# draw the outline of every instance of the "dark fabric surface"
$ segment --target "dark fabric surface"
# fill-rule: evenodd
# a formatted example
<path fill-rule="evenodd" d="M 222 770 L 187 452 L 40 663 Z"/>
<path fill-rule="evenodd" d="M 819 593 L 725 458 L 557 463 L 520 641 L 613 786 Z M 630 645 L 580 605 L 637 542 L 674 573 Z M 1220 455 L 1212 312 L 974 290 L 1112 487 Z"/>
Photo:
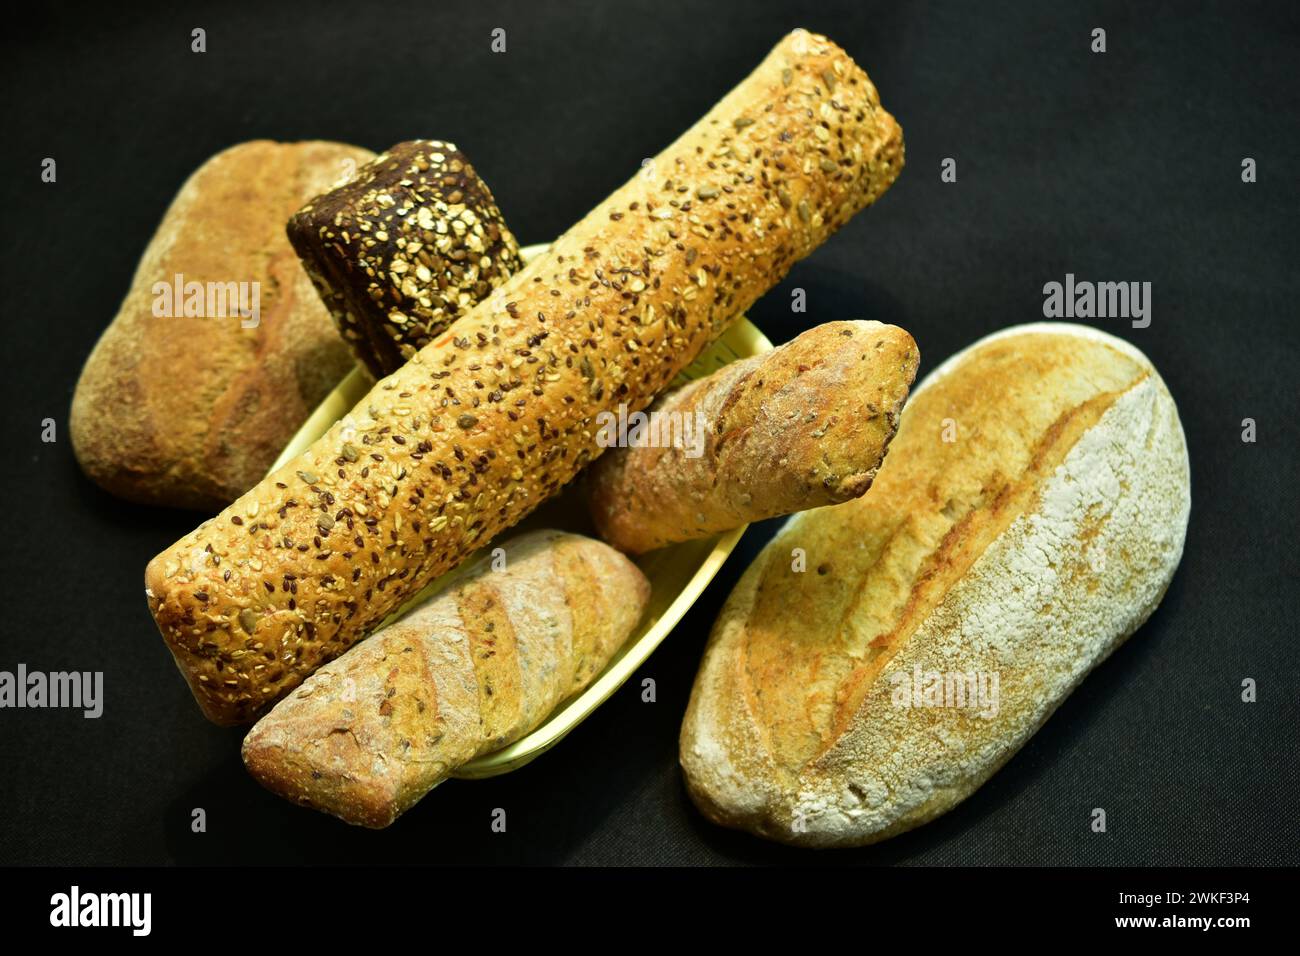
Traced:
<path fill-rule="evenodd" d="M 66 711 L 0 711 L 0 861 L 14 863 L 516 862 L 589 864 L 823 862 L 910 863 L 1232 864 L 1297 862 L 1296 442 L 1297 438 L 1297 84 L 1300 14 L 1295 4 L 914 4 L 823 1 L 811 8 L 770 2 L 656 3 L 224 4 L 183 12 L 171 4 L 47 12 L 4 37 L 5 466 L 4 620 L 0 668 L 104 670 L 107 705 L 99 721 Z M 1080 687 L 1020 753 L 977 794 L 939 821 L 874 848 L 816 856 L 709 826 L 687 801 L 676 762 L 677 731 L 707 632 L 727 591 L 774 528 L 755 525 L 710 589 L 637 676 L 557 748 L 520 772 L 486 782 L 448 782 L 386 833 L 355 830 L 262 793 L 238 763 L 239 733 L 206 724 L 164 650 L 141 595 L 144 564 L 198 519 L 115 502 L 79 475 L 66 436 L 67 405 L 82 362 L 117 307 L 147 240 L 181 181 L 211 153 L 248 138 L 331 138 L 379 149 L 411 137 L 451 138 L 472 157 L 522 242 L 556 236 L 697 118 L 795 25 L 828 33 L 868 71 L 907 134 L 907 166 L 898 183 L 754 308 L 750 317 L 778 343 L 821 320 L 873 317 L 911 330 L 927 369 L 986 332 L 1042 318 L 1042 285 L 1072 272 L 1082 279 L 1151 281 L 1154 311 L 1147 330 L 1114 318 L 1093 323 L 1135 343 L 1156 363 L 1178 402 L 1191 449 L 1194 505 L 1184 560 L 1163 604 L 1148 624 Z M 208 53 L 188 52 L 192 27 L 208 30 Z M 38 180 L 43 157 L 58 159 L 58 184 Z M 808 291 L 808 314 L 788 311 L 793 287 Z M 1105 27 L 1109 52 L 1090 53 L 1090 30 Z M 1107 809 L 1108 833 L 1089 831 L 1091 808 Z M 958 183 L 940 182 L 940 161 L 958 159 Z M 507 29 L 507 53 L 489 52 L 492 28 Z M 43 418 L 58 420 L 59 442 L 39 441 Z M 641 678 L 656 679 L 658 702 L 640 702 Z M 1258 160 L 1258 183 L 1240 181 L 1245 156 Z M 1258 681 L 1258 703 L 1240 702 L 1240 682 Z M 192 808 L 207 810 L 207 833 L 190 832 Z M 1258 421 L 1258 442 L 1240 441 L 1244 417 Z M 488 828 L 495 807 L 508 811 L 506 834 Z"/>

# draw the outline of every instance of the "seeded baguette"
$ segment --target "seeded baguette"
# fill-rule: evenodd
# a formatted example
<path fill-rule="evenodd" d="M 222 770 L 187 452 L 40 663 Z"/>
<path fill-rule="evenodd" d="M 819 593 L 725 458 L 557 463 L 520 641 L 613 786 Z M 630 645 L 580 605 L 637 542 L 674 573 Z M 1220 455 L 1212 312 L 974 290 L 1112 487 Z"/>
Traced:
<path fill-rule="evenodd" d="M 456 145 L 431 139 L 399 143 L 359 170 L 352 180 L 314 199 L 288 220 L 288 237 L 345 340 L 375 378 L 392 373 L 522 266 L 518 244 L 506 225 L 488 187 Z"/>
<path fill-rule="evenodd" d="M 1146 620 L 1165 593 L 1182 554 L 1190 508 L 1188 453 L 1174 400 L 1148 359 L 1128 343 L 1084 326 L 1045 323 L 1012 328 L 984 339 L 942 365 L 916 390 L 903 413 L 898 435 L 870 493 L 855 501 L 794 516 L 742 576 L 715 623 L 683 722 L 679 753 L 689 793 L 707 818 L 781 842 L 817 847 L 870 844 L 925 823 L 959 804 L 1012 757 L 1083 678 Z M 937 699 L 919 698 L 933 683 L 937 674 L 946 686 Z"/>
<path fill-rule="evenodd" d="M 261 140 L 237 144 L 206 160 L 181 187 L 145 250 L 120 309 L 91 352 L 77 382 L 68 423 L 73 450 L 84 473 L 111 494 L 139 503 L 216 512 L 259 481 L 306 418 L 355 363 L 299 265 L 282 229 L 286 216 L 345 174 L 347 165 L 367 162 L 374 154 L 361 148 L 323 141 L 281 143 Z M 237 295 L 226 301 L 226 318 L 184 316 L 182 303 L 173 303 L 174 317 L 154 315 L 154 283 L 172 284 L 179 273 L 186 283 L 219 283 L 224 294 L 229 283 L 259 283 L 260 316 L 256 327 L 242 328 Z"/>
<path fill-rule="evenodd" d="M 505 553 L 505 569 L 492 571 L 491 556 L 482 560 L 449 589 L 317 671 L 256 724 L 243 741 L 243 759 L 258 782 L 284 798 L 334 815 L 350 823 L 377 828 L 387 826 L 463 763 L 511 743 L 540 725 L 559 703 L 586 687 L 627 639 L 643 614 L 650 595 L 649 581 L 629 559 L 598 541 L 555 530 L 523 534 L 501 545 Z"/>
<path fill-rule="evenodd" d="M 784 38 L 760 66 L 655 161 L 655 179 L 637 174 L 493 295 L 384 381 L 307 451 L 154 559 L 145 571 L 148 606 L 207 717 L 220 724 L 248 723 L 323 664 L 351 646 L 424 585 L 529 513 L 600 453 L 592 420 L 602 409 L 643 408 L 730 323 L 810 251 L 893 183 L 902 162 L 902 137 L 866 75 L 831 41 L 802 32 Z"/>
<path fill-rule="evenodd" d="M 912 337 L 900 328 L 866 320 L 823 323 L 769 353 L 737 361 L 662 398 L 651 407 L 654 414 L 695 422 L 704 431 L 701 446 L 643 444 L 609 452 L 592 465 L 588 489 L 590 511 L 601 538 L 623 551 L 636 555 L 672 543 L 711 535 L 754 521 L 850 500 L 867 492 L 897 427 L 898 417 L 920 360 Z"/>

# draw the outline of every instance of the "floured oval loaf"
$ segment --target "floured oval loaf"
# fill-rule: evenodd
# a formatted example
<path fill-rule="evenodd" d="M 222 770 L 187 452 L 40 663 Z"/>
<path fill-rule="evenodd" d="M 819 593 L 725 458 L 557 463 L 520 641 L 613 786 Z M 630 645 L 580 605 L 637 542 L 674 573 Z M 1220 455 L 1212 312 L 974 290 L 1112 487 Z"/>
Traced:
<path fill-rule="evenodd" d="M 949 810 L 979 787 L 1028 739 L 1086 674 L 1147 619 L 1162 597 L 1181 557 L 1190 507 L 1189 464 L 1177 407 L 1157 372 L 1141 352 L 1120 340 L 1084 326 L 1043 323 L 1012 328 L 981 340 L 937 369 L 913 396 L 873 488 L 862 499 L 794 516 L 741 578 L 715 624 L 681 729 L 680 758 L 691 797 L 711 820 L 787 843 L 825 847 L 869 844 L 918 826 Z"/>

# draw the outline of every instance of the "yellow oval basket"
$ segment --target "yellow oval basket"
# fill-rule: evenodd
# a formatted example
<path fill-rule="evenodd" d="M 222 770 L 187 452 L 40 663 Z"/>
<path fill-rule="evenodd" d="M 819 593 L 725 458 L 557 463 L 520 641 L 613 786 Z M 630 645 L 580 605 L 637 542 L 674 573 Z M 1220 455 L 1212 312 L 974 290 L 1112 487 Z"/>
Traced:
<path fill-rule="evenodd" d="M 561 703 L 540 726 L 503 749 L 480 756 L 456 769 L 454 776 L 462 778 L 487 778 L 519 768 L 551 748 L 614 693 L 643 663 L 691 607 L 727 559 L 745 530 L 743 526 L 710 539 L 686 542 L 652 552 L 635 560 L 652 585 L 649 607 L 638 629 L 588 688 Z M 353 370 L 316 409 L 273 464 L 272 472 L 302 452 L 362 400 L 374 383 L 360 367 Z M 681 373 L 677 384 L 707 375 L 733 361 L 772 350 L 772 343 L 742 315 L 732 323 L 724 334 Z M 504 535 L 511 535 L 528 528 L 551 527 L 589 535 L 594 534 L 580 490 L 575 483 Z M 461 572 L 455 569 L 429 584 L 382 623 L 389 624 L 453 582 Z M 543 243 L 520 250 L 526 263 L 548 247 Z M 472 563 L 474 555 L 461 564 L 462 569 Z"/>

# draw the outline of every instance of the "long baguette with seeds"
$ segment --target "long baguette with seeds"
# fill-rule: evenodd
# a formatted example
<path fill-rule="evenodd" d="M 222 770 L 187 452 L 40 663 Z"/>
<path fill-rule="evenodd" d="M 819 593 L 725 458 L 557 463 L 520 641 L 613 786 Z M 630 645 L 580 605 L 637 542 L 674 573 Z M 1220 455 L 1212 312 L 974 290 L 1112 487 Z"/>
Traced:
<path fill-rule="evenodd" d="M 628 558 L 601 542 L 560 531 L 535 531 L 504 542 L 505 568 L 493 570 L 494 557 L 486 557 L 448 589 L 312 675 L 251 729 L 242 747 L 244 762 L 257 781 L 282 797 L 363 826 L 386 827 L 464 762 L 512 743 L 542 723 L 558 704 L 588 685 L 626 640 L 644 613 L 651 592 L 648 580 Z"/>
<path fill-rule="evenodd" d="M 850 500 L 867 492 L 896 429 L 900 412 L 920 360 L 912 337 L 899 327 L 868 321 L 840 321 L 817 326 L 771 352 L 733 363 L 666 396 L 650 410 L 661 440 L 649 442 L 650 428 L 640 432 L 642 443 L 606 454 L 592 467 L 588 489 L 590 511 L 600 537 L 622 550 L 636 555 L 675 542 L 708 536 L 759 520 Z"/>
<path fill-rule="evenodd" d="M 604 409 L 642 409 L 742 311 L 895 179 L 902 164 L 902 135 L 866 74 L 827 39 L 799 31 L 783 39 L 755 71 L 655 160 L 653 181 L 638 173 L 506 284 L 493 295 L 376 388 L 307 451 L 154 559 L 146 570 L 147 601 L 160 629 L 206 716 L 220 724 L 247 723 L 367 633 L 416 591 L 535 508 L 600 453 L 593 418 Z"/>

